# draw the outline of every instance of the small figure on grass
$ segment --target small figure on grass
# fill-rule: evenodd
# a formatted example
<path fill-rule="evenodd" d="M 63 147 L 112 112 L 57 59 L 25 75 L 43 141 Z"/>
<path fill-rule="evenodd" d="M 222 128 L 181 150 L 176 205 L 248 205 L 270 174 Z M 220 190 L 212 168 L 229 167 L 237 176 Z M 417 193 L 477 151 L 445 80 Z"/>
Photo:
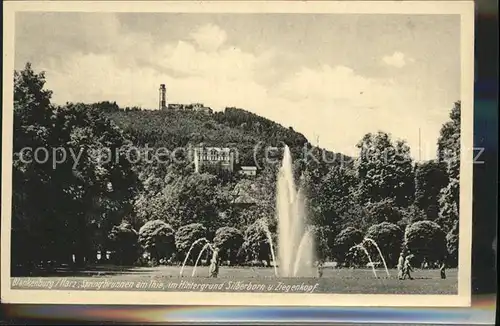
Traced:
<path fill-rule="evenodd" d="M 446 270 L 445 272 L 446 264 L 444 260 L 441 264 L 440 269 L 440 275 L 441 279 L 446 279 Z"/>
<path fill-rule="evenodd" d="M 422 263 L 421 265 L 421 269 L 428 269 L 429 265 L 426 258 L 424 258 Z"/>
<path fill-rule="evenodd" d="M 212 255 L 210 267 L 209 269 L 210 277 L 217 278 L 219 270 L 219 248 L 215 248 Z"/>
<path fill-rule="evenodd" d="M 410 273 L 411 272 L 413 271 L 413 267 L 411 265 L 411 260 L 414 256 L 415 255 L 411 254 L 407 256 L 406 256 L 403 267 L 403 279 L 409 278 L 407 279 L 413 280 L 413 279 Z"/>
<path fill-rule="evenodd" d="M 399 257 L 398 262 L 397 268 L 398 270 L 398 279 L 403 279 L 403 272 L 404 268 L 405 256 L 404 251 L 402 251 Z"/>
<path fill-rule="evenodd" d="M 323 268 L 324 264 L 323 261 L 319 260 L 318 262 L 317 260 L 317 277 L 320 278 L 323 276 L 323 272 L 324 266 Z"/>

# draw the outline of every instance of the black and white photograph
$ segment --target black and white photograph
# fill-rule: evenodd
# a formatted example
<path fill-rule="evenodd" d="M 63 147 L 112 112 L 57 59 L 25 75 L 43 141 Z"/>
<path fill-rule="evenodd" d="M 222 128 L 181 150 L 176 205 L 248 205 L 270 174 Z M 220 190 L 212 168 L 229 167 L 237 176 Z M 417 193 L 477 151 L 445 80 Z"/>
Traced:
<path fill-rule="evenodd" d="M 456 306 L 470 303 L 470 271 L 472 192 L 473 1 L 376 2 L 188 2 L 38 2 L 5 4 L 2 151 L 2 301 L 16 303 L 94 303 L 163 304 L 418 305 Z"/>

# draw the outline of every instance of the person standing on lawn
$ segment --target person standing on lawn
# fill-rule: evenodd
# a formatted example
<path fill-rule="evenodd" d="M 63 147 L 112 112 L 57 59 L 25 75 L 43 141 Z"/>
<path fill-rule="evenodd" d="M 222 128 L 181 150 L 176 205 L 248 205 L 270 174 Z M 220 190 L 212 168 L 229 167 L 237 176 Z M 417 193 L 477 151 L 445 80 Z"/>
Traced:
<path fill-rule="evenodd" d="M 440 269 L 440 275 L 441 279 L 446 279 L 446 270 L 445 272 L 446 264 L 444 260 L 443 261 L 441 264 Z"/>
<path fill-rule="evenodd" d="M 219 270 L 219 248 L 216 247 L 213 251 L 209 272 L 210 272 L 210 277 L 217 278 Z"/>
<path fill-rule="evenodd" d="M 397 267 L 398 271 L 398 279 L 403 279 L 404 259 L 405 260 L 404 252 L 403 250 L 400 254 L 398 261 Z"/>
<path fill-rule="evenodd" d="M 324 264 L 322 260 L 318 260 L 320 261 L 317 261 L 317 277 L 320 278 L 323 276 L 323 268 Z"/>
<path fill-rule="evenodd" d="M 413 257 L 412 253 L 405 258 L 403 272 L 403 279 L 406 279 L 408 276 L 408 279 L 413 280 L 413 279 L 410 273 L 411 271 L 412 273 L 413 269 L 411 265 L 411 260 Z"/>

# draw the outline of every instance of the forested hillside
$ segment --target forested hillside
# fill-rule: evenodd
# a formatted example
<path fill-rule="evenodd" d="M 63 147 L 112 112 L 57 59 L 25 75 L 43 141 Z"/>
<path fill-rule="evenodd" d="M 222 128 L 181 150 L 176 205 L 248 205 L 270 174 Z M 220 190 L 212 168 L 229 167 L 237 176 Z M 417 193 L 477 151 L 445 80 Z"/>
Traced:
<path fill-rule="evenodd" d="M 228 107 L 222 112 L 216 112 L 212 114 L 186 110 L 156 110 L 136 108 L 121 108 L 115 103 L 105 102 L 91 104 L 91 106 L 99 109 L 103 112 L 123 130 L 136 146 L 162 147 L 170 150 L 191 145 L 203 144 L 208 146 L 237 148 L 241 165 L 255 165 L 254 150 L 258 152 L 258 164 L 263 163 L 264 149 L 276 146 L 281 148 L 285 143 L 289 146 L 297 158 L 304 156 L 304 152 L 312 146 L 303 135 L 295 131 L 291 126 L 287 128 L 277 123 L 242 109 Z M 353 161 L 349 158 L 324 150 L 326 156 L 333 161 L 339 161 L 343 158 L 343 162 Z"/>

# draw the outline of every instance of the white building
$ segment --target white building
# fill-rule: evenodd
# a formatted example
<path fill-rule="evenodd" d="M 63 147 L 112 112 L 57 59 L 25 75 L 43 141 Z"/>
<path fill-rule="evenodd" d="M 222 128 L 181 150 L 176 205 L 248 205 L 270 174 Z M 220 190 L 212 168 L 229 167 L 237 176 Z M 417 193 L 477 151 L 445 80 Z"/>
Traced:
<path fill-rule="evenodd" d="M 241 166 L 240 173 L 241 174 L 249 176 L 256 176 L 257 172 L 257 167 L 253 166 Z"/>
<path fill-rule="evenodd" d="M 214 113 L 213 112 L 213 110 L 209 107 L 208 107 L 201 103 L 185 104 L 174 103 L 170 103 L 166 108 L 170 110 L 183 111 L 193 111 L 202 112 L 208 114 Z"/>
<path fill-rule="evenodd" d="M 207 114 L 209 114 L 213 113 L 213 110 L 209 107 L 208 107 L 201 103 L 193 103 L 192 106 L 194 110 L 199 112 L 203 112 Z"/>
<path fill-rule="evenodd" d="M 206 106 L 202 103 L 181 104 L 177 103 L 167 103 L 167 92 L 165 84 L 160 84 L 159 93 L 159 110 L 170 110 L 191 111 L 195 111 L 202 112 L 208 114 L 213 113 L 213 110 L 209 107 Z"/>
<path fill-rule="evenodd" d="M 195 172 L 199 173 L 203 165 L 211 164 L 220 164 L 221 167 L 226 169 L 232 172 L 234 170 L 235 154 L 233 149 L 225 147 L 224 148 L 218 147 L 195 147 L 194 150 L 194 156 Z"/>

